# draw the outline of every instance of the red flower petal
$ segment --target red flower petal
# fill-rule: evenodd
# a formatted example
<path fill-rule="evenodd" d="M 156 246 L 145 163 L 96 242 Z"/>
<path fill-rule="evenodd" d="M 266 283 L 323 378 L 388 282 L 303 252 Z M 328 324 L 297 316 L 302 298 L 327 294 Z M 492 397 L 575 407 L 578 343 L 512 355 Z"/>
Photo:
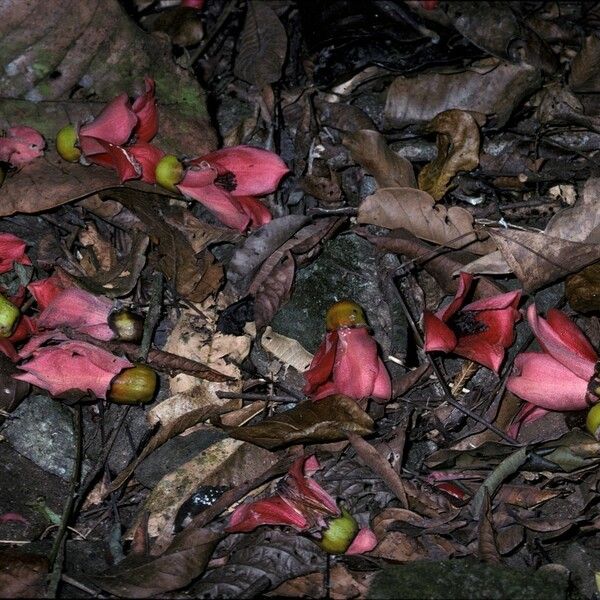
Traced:
<path fill-rule="evenodd" d="M 8 162 L 15 167 L 19 168 L 39 157 L 43 156 L 45 144 L 43 136 L 36 130 L 30 127 L 24 126 L 16 126 L 9 129 L 6 133 L 6 137 L 0 139 L 0 161 Z"/>
<path fill-rule="evenodd" d="M 114 168 L 117 172 L 121 183 L 128 180 L 141 178 L 142 171 L 142 167 L 128 151 L 127 149 L 98 139 L 97 142 L 104 148 L 105 152 L 95 154 L 87 157 L 91 162 L 107 168 Z"/>
<path fill-rule="evenodd" d="M 365 528 L 360 530 L 344 554 L 349 555 L 357 555 L 372 551 L 376 547 L 378 542 L 377 538 L 372 530 L 368 528 Z"/>
<path fill-rule="evenodd" d="M 138 122 L 133 131 L 133 133 L 137 135 L 137 139 L 142 142 L 148 142 L 155 136 L 158 131 L 158 113 L 155 96 L 155 81 L 147 76 L 145 79 L 145 93 L 135 99 L 132 108 L 138 118 Z"/>
<path fill-rule="evenodd" d="M 358 327 L 356 328 L 343 328 L 338 330 L 338 341 L 335 361 L 333 371 L 333 380 L 339 393 L 355 399 L 360 399 L 373 395 L 376 379 L 381 376 L 380 361 L 376 342 L 369 333 L 366 327 Z M 389 400 L 391 395 L 388 395 L 381 400 Z M 391 385 L 385 387 L 391 393 Z M 384 376 L 390 381 L 386 370 Z"/>
<path fill-rule="evenodd" d="M 423 318 L 423 322 L 425 337 L 424 350 L 429 352 L 436 351 L 449 352 L 453 351 L 457 343 L 457 339 L 454 333 L 438 316 L 428 311 L 424 311 Z"/>
<path fill-rule="evenodd" d="M 12 270 L 14 262 L 30 266 L 31 262 L 25 253 L 26 244 L 23 240 L 12 234 L 8 233 L 0 233 L 0 274 Z"/>
<path fill-rule="evenodd" d="M 460 345 L 464 339 L 473 338 L 487 342 L 490 344 L 499 345 L 505 348 L 509 347 L 514 342 L 514 325 L 520 319 L 520 314 L 514 307 L 510 306 L 507 308 L 496 310 L 485 310 L 475 313 L 475 320 L 485 325 L 486 329 L 478 333 L 466 336 L 458 336 L 458 345 Z"/>
<path fill-rule="evenodd" d="M 282 499 L 278 496 L 275 496 L 247 504 L 243 504 L 237 507 L 230 517 L 229 523 L 225 530 L 232 533 L 253 531 L 256 527 L 263 525 L 288 525 L 300 530 L 304 529 L 308 527 L 308 522 L 298 510 Z"/>
<path fill-rule="evenodd" d="M 246 230 L 249 224 L 250 220 L 248 216 L 242 209 L 238 202 L 226 191 L 214 185 L 208 185 L 204 187 L 190 187 L 185 184 L 187 178 L 187 174 L 182 183 L 176 186 L 182 194 L 201 203 L 221 221 L 225 225 L 242 232 Z"/>
<path fill-rule="evenodd" d="M 40 311 L 43 311 L 56 296 L 62 291 L 67 288 L 65 280 L 57 275 L 52 275 L 54 276 L 32 282 L 27 285 L 27 288 L 34 298 Z"/>
<path fill-rule="evenodd" d="M 462 310 L 467 311 L 476 311 L 499 310 L 510 308 L 516 309 L 519 303 L 522 294 L 521 290 L 516 290 L 486 298 L 480 299 L 462 307 Z"/>
<path fill-rule="evenodd" d="M 538 316 L 534 303 L 528 308 L 527 315 L 530 326 L 540 345 L 549 354 L 575 374 L 586 381 L 590 379 L 594 372 L 594 367 L 597 357 L 591 358 L 587 346 L 581 343 L 581 336 L 576 336 L 572 327 L 566 328 L 562 319 L 559 333 L 544 319 Z M 552 315 L 554 322 L 558 322 L 556 315 Z"/>
<path fill-rule="evenodd" d="M 546 319 L 548 323 L 558 335 L 572 350 L 583 358 L 595 362 L 599 359 L 594 349 L 579 327 L 561 311 L 553 308 L 548 310 Z"/>
<path fill-rule="evenodd" d="M 67 341 L 55 346 L 43 347 L 35 351 L 33 358 L 18 367 L 25 372 L 12 376 L 16 379 L 24 381 L 48 390 L 51 395 L 57 396 L 69 390 L 76 389 L 85 392 L 90 389 L 98 398 L 105 398 L 113 378 L 124 369 L 133 366 L 128 360 L 113 355 L 89 343 L 74 341 Z"/>
<path fill-rule="evenodd" d="M 244 213 L 249 217 L 249 226 L 252 230 L 258 228 L 272 220 L 272 216 L 269 210 L 262 202 L 251 196 L 237 196 L 236 199 Z"/>
<path fill-rule="evenodd" d="M 587 407 L 586 398 L 588 381 L 578 377 L 570 370 L 550 355 L 532 352 L 518 354 L 515 360 L 515 374 L 508 378 L 507 389 L 521 398 L 544 409 L 558 411 L 580 410 Z"/>
<path fill-rule="evenodd" d="M 231 193 L 235 196 L 258 196 L 267 194 L 275 191 L 281 179 L 289 170 L 281 158 L 277 155 L 269 151 L 244 145 L 240 145 L 215 151 L 192 161 L 196 163 L 204 161 L 217 168 L 219 175 L 227 173 L 234 173 L 236 187 Z"/>
<path fill-rule="evenodd" d="M 115 145 L 121 145 L 127 142 L 131 135 L 133 129 L 138 122 L 138 118 L 131 108 L 127 94 L 123 93 L 110 102 L 93 121 L 80 127 L 79 132 L 81 149 L 86 156 L 102 152 L 102 148 L 89 142 L 84 138 L 94 138 Z"/>
<path fill-rule="evenodd" d="M 462 306 L 473 280 L 473 274 L 461 272 L 459 278 L 458 288 L 454 298 L 449 305 L 442 309 L 438 310 L 435 314 L 440 320 L 445 322 L 451 318 Z"/>
<path fill-rule="evenodd" d="M 131 154 L 140 167 L 142 172 L 141 179 L 146 182 L 152 184 L 156 184 L 155 170 L 158 163 L 165 154 L 161 149 L 147 142 L 138 142 L 127 147 L 127 151 Z"/>
<path fill-rule="evenodd" d="M 459 338 L 457 345 L 453 351 L 456 354 L 486 367 L 498 373 L 505 354 L 505 347 L 499 344 L 492 344 L 476 335 Z"/>
<path fill-rule="evenodd" d="M 335 501 L 314 479 L 306 475 L 305 468 L 305 463 L 308 463 L 308 473 L 315 473 L 313 456 L 306 458 L 302 457 L 295 461 L 289 470 L 288 474 L 283 483 L 280 495 L 286 499 L 299 509 L 304 514 L 311 511 L 315 511 L 321 514 L 339 515 L 340 512 Z"/>
<path fill-rule="evenodd" d="M 107 323 L 108 317 L 113 307 L 113 302 L 104 297 L 96 296 L 84 290 L 77 288 L 70 288 L 59 293 L 39 316 L 38 321 L 38 326 L 43 329 L 53 329 L 63 326 L 67 326 L 103 341 L 108 341 L 114 337 L 114 333 Z"/>
<path fill-rule="evenodd" d="M 315 354 L 308 370 L 304 372 L 304 376 L 307 382 L 303 390 L 305 394 L 310 395 L 316 393 L 317 389 L 328 381 L 332 374 L 336 351 L 337 343 L 337 332 L 333 331 L 327 333 L 323 341 Z"/>

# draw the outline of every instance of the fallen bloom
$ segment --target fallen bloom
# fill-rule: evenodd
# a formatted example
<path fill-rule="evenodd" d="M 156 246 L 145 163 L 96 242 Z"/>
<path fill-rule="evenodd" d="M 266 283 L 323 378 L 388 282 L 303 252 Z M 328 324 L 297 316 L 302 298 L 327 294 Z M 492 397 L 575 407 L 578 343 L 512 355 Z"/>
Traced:
<path fill-rule="evenodd" d="M 44 154 L 45 141 L 42 135 L 36 129 L 26 126 L 17 126 L 7 129 L 5 137 L 0 137 L 0 161 L 9 163 L 14 167 L 19 168 Z"/>
<path fill-rule="evenodd" d="M 535 305 L 531 305 L 527 311 L 528 322 L 543 352 L 525 352 L 516 356 L 513 374 L 507 379 L 507 389 L 527 402 L 515 420 L 519 424 L 535 420 L 549 411 L 562 411 L 581 410 L 598 401 L 595 376 L 595 367 L 598 361 L 597 354 L 581 330 L 563 313 L 556 309 L 549 309 L 546 320 L 538 316 Z"/>
<path fill-rule="evenodd" d="M 342 394 L 357 400 L 372 396 L 376 401 L 385 402 L 391 398 L 391 381 L 384 364 L 378 354 L 377 343 L 369 333 L 365 317 L 361 307 L 353 301 L 345 300 L 332 305 L 326 314 L 327 332 L 325 337 L 314 356 L 309 368 L 304 374 L 307 382 L 303 391 L 315 401 L 336 394 Z"/>
<path fill-rule="evenodd" d="M 158 113 L 156 104 L 154 79 L 145 78 L 145 92 L 134 100 L 132 105 L 127 94 L 123 93 L 107 104 L 98 116 L 90 122 L 77 128 L 72 125 L 68 125 L 59 131 L 56 142 L 57 150 L 64 159 L 73 162 L 80 161 L 86 164 L 93 163 L 116 170 L 121 181 L 140 178 L 145 181 L 153 183 L 156 165 L 164 153 L 149 143 L 158 131 Z"/>
<path fill-rule="evenodd" d="M 54 346 L 42 346 L 33 351 L 31 359 L 18 367 L 24 372 L 13 376 L 15 379 L 27 382 L 47 390 L 52 396 L 58 396 L 70 390 L 91 391 L 97 398 L 106 398 L 112 382 L 115 377 L 124 370 L 133 366 L 130 361 L 112 354 L 89 343 L 85 342 L 66 340 Z"/>
<path fill-rule="evenodd" d="M 243 232 L 249 227 L 259 227 L 271 220 L 271 212 L 254 196 L 262 196 L 275 191 L 281 179 L 289 170 L 280 157 L 273 153 L 262 149 L 241 145 L 216 151 L 207 155 L 188 161 L 183 164 L 171 155 L 164 157 L 157 167 L 156 178 L 158 183 L 168 189 L 177 190 L 185 196 L 201 203 L 226 225 Z"/>
<path fill-rule="evenodd" d="M 277 495 L 238 506 L 232 514 L 225 530 L 231 533 L 248 532 L 262 525 L 288 525 L 299 531 L 305 531 L 316 527 L 320 528 L 320 535 L 314 538 L 317 543 L 322 544 L 325 550 L 332 553 L 348 553 L 357 554 L 367 552 L 373 549 L 378 542 L 370 529 L 359 530 L 356 522 L 346 510 L 340 511 L 334 499 L 311 477 L 320 467 L 316 457 L 312 455 L 295 461 L 285 478 L 280 481 Z"/>
<path fill-rule="evenodd" d="M 472 274 L 461 272 L 458 289 L 454 298 L 449 305 L 435 313 L 424 311 L 425 350 L 429 352 L 436 351 L 451 352 L 487 367 L 498 373 L 506 350 L 512 343 L 514 338 L 514 325 L 519 318 L 517 307 L 521 297 L 521 290 L 510 292 L 478 300 L 463 306 L 473 280 Z"/>

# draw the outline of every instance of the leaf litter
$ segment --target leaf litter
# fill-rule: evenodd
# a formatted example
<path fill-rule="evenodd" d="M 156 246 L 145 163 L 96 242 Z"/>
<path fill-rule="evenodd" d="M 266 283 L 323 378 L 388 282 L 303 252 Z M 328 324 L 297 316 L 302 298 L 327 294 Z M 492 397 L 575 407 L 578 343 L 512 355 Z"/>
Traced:
<path fill-rule="evenodd" d="M 243 597 L 396 598 L 400 580 L 409 597 L 593 597 L 597 592 L 598 421 L 592 408 L 598 401 L 598 180 L 598 9 L 589 3 L 337 2 L 188 0 L 174 5 L 155 3 L 83 0 L 74 5 L 39 0 L 0 7 L 3 72 L 0 78 L 0 248 L 1 454 L 4 488 L 0 493 L 0 586 L 7 597 L 67 597 L 105 593 L 121 597 Z M 45 311 L 64 292 L 89 303 L 63 307 L 51 326 Z M 45 444 L 59 425 L 69 429 L 68 444 Z M 297 284 L 308 268 L 315 270 L 298 298 Z M 57 465 L 70 465 L 67 486 L 55 473 Z M 349 239 L 342 258 L 331 253 L 332 246 Z M 422 577 L 421 564 L 439 575 Z M 40 488 L 49 498 L 31 497 Z"/>

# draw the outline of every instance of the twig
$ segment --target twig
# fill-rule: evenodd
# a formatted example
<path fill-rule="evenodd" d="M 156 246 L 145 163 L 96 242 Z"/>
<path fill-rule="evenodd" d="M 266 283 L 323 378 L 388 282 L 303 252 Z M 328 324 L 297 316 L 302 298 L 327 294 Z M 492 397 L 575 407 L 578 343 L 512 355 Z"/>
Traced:
<path fill-rule="evenodd" d="M 439 367 L 430 353 L 427 353 L 427 357 L 432 369 L 435 374 L 444 394 L 445 400 L 452 406 L 484 426 L 509 443 L 516 446 L 520 446 L 519 442 L 483 418 L 455 400 L 449 387 L 443 376 Z M 399 299 L 404 312 L 417 342 L 423 347 L 424 345 L 424 340 L 412 316 L 404 298 L 402 291 L 398 288 Z"/>
<path fill-rule="evenodd" d="M 49 563 L 52 570 L 47 590 L 48 596 L 54 598 L 56 597 L 64 563 L 66 538 L 66 534 L 68 530 L 68 524 L 75 509 L 76 505 L 76 494 L 79 487 L 81 474 L 82 454 L 82 436 L 81 405 L 77 405 L 75 409 L 73 422 L 74 426 L 75 450 L 75 460 L 67 499 L 63 509 L 60 525 L 49 556 Z"/>
<path fill-rule="evenodd" d="M 291 396 L 276 395 L 256 393 L 217 391 L 216 394 L 218 398 L 223 399 L 259 400 L 286 403 L 297 403 L 300 401 L 296 398 Z"/>
<path fill-rule="evenodd" d="M 88 594 L 93 597 L 97 597 L 101 593 L 90 588 L 73 578 L 64 574 L 60 577 L 62 581 Z"/>

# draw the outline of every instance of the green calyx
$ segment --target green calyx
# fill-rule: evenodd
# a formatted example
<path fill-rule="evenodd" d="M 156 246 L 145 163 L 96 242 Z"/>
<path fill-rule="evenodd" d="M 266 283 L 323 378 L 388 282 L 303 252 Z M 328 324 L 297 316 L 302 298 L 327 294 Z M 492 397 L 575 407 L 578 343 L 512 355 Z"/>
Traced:
<path fill-rule="evenodd" d="M 123 370 L 113 379 L 108 394 L 108 399 L 114 402 L 122 404 L 138 404 L 150 402 L 155 395 L 157 384 L 157 375 L 151 368 L 144 364 L 135 364 L 134 366 Z"/>
<path fill-rule="evenodd" d="M 0 293 L 0 337 L 5 338 L 10 337 L 16 326 L 20 317 L 20 310 L 11 302 Z"/>
<path fill-rule="evenodd" d="M 157 164 L 155 172 L 156 182 L 167 190 L 177 193 L 178 191 L 176 185 L 183 179 L 184 173 L 184 168 L 182 163 L 173 155 L 166 155 Z"/>
<path fill-rule="evenodd" d="M 330 520 L 327 529 L 322 533 L 322 538 L 318 543 L 322 550 L 330 554 L 343 554 L 349 547 L 359 531 L 358 523 L 354 518 L 346 509 L 342 509 L 341 516 Z"/>
<path fill-rule="evenodd" d="M 56 149 L 60 156 L 65 160 L 71 162 L 77 162 L 81 156 L 81 151 L 76 145 L 78 141 L 77 131 L 73 125 L 69 124 L 61 129 L 56 136 Z"/>

